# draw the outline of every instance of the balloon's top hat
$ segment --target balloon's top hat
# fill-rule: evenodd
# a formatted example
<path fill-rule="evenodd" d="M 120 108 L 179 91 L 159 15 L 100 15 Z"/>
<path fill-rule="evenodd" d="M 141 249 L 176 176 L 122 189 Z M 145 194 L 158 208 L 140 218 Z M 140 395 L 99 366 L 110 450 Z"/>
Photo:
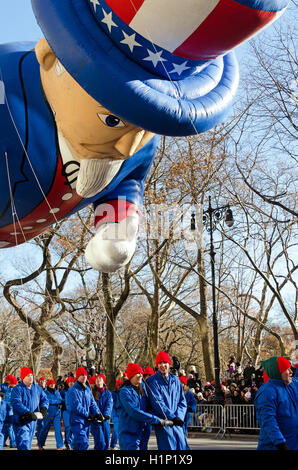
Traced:
<path fill-rule="evenodd" d="M 235 94 L 238 83 L 238 69 L 233 49 L 280 16 L 288 4 L 288 0 L 32 0 L 33 9 L 38 22 L 52 50 L 69 73 L 90 95 L 113 113 L 137 126 L 164 135 L 189 135 L 207 130 L 223 119 Z"/>

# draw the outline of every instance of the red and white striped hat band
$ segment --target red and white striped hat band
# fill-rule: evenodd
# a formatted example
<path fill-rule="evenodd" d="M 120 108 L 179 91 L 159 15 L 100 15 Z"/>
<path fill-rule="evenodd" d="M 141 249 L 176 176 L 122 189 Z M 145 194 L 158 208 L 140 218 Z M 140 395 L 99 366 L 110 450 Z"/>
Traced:
<path fill-rule="evenodd" d="M 261 30 L 280 16 L 288 4 L 288 0 L 120 0 L 89 0 L 93 6 L 93 10 L 96 17 L 104 12 L 104 19 L 97 19 L 102 23 L 108 25 L 107 32 L 113 35 L 113 29 L 119 19 L 140 36 L 131 39 L 125 38 L 133 44 L 133 40 L 141 45 L 139 37 L 143 37 L 151 43 L 177 56 L 198 61 L 208 61 L 226 53 Z"/>

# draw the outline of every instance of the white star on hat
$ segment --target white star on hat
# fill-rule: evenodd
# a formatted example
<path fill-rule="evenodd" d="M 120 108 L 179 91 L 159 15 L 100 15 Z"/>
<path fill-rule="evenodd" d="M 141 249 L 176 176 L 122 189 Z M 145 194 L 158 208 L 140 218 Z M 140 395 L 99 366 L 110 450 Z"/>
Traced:
<path fill-rule="evenodd" d="M 147 49 L 148 55 L 149 53 L 148 57 L 147 57 L 142 60 L 152 61 L 152 62 L 155 68 L 159 61 L 162 62 L 166 61 L 167 59 L 162 58 L 161 55 L 163 51 L 155 52 L 155 53 Z"/>
<path fill-rule="evenodd" d="M 91 4 L 92 3 L 94 7 L 94 11 L 96 12 L 97 5 L 99 5 L 101 4 L 97 1 L 99 0 L 90 0 Z"/>
<path fill-rule="evenodd" d="M 104 16 L 104 18 L 100 21 L 104 23 L 108 26 L 108 28 L 110 33 L 111 33 L 112 26 L 117 27 L 117 24 L 114 23 L 112 19 L 112 12 L 111 12 L 108 14 L 106 13 L 104 9 L 102 9 Z"/>
<path fill-rule="evenodd" d="M 124 44 L 128 45 L 128 48 L 129 46 L 131 52 L 133 52 L 134 47 L 142 45 L 135 41 L 135 37 L 136 35 L 135 33 L 130 36 L 123 31 L 122 32 L 124 36 L 124 39 L 121 41 L 120 42 Z"/>
<path fill-rule="evenodd" d="M 177 73 L 178 75 L 182 75 L 180 74 L 191 67 L 186 66 L 187 61 L 186 61 L 182 64 L 177 64 L 173 63 L 172 65 L 174 66 L 173 70 L 172 70 L 168 73 Z"/>

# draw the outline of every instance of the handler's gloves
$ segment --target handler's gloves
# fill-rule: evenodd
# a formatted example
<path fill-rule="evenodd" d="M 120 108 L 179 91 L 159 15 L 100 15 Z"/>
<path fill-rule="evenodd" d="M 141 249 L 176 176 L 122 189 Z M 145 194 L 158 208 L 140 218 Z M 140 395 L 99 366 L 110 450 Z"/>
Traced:
<path fill-rule="evenodd" d="M 19 417 L 20 422 L 21 424 L 25 424 L 30 422 L 32 421 L 36 421 L 37 419 L 37 418 L 34 412 L 28 411 Z"/>
<path fill-rule="evenodd" d="M 177 417 L 176 417 L 172 420 L 174 425 L 178 426 L 183 427 L 184 423 L 184 421 Z"/>
<path fill-rule="evenodd" d="M 90 421 L 95 421 L 99 423 L 102 423 L 104 421 L 104 417 L 100 414 L 95 414 L 97 415 L 89 415 L 87 419 Z"/>
<path fill-rule="evenodd" d="M 278 450 L 282 451 L 289 450 L 291 449 L 286 445 L 288 444 L 285 443 L 281 443 L 276 445 L 277 449 Z"/>
<path fill-rule="evenodd" d="M 166 420 L 161 419 L 160 421 L 160 425 L 163 427 L 168 426 L 172 427 L 174 425 L 173 421 L 169 420 L 166 419 Z"/>
<path fill-rule="evenodd" d="M 48 413 L 48 411 L 46 407 L 42 407 L 41 406 L 40 411 L 44 418 Z"/>

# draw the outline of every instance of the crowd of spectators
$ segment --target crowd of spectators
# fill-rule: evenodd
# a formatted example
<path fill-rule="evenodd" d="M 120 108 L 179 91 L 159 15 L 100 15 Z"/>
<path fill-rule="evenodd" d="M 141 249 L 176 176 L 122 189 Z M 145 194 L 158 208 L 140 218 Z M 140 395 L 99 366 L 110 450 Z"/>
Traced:
<path fill-rule="evenodd" d="M 263 383 L 263 367 L 261 366 L 256 369 L 250 359 L 243 369 L 240 362 L 236 361 L 235 356 L 230 356 L 225 373 L 221 380 L 220 402 L 223 404 L 253 404 L 255 395 L 257 391 Z M 215 382 L 214 380 L 203 383 L 202 382 L 195 366 L 190 366 L 188 375 L 183 369 L 179 369 L 179 376 L 183 375 L 187 375 L 187 385 L 194 394 L 198 405 L 207 404 L 215 404 Z"/>

